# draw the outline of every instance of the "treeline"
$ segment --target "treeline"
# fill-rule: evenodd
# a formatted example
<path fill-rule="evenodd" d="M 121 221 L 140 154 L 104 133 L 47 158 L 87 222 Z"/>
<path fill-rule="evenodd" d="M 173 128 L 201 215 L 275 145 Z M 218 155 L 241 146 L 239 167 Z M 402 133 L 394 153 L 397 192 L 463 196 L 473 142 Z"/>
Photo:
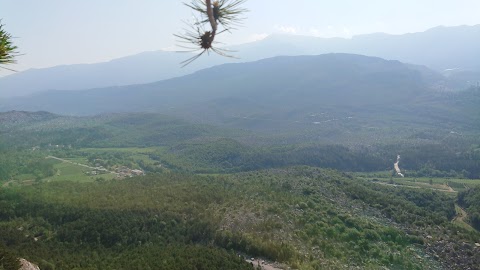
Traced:
<path fill-rule="evenodd" d="M 383 145 L 351 148 L 340 145 L 299 145 L 254 147 L 242 144 L 232 139 L 218 139 L 179 144 L 170 148 L 170 153 L 163 156 L 163 162 L 173 168 L 186 170 L 198 173 L 216 173 L 220 172 L 227 173 L 299 165 L 303 165 L 335 169 L 343 171 L 368 172 L 392 170 L 398 154 L 402 157 L 400 167 L 408 172 L 408 176 L 419 177 L 439 177 L 480 178 L 480 148 L 474 145 L 467 149 L 462 145 L 453 148 L 451 144 L 440 144 L 426 143 L 415 145 Z"/>
<path fill-rule="evenodd" d="M 455 145 L 455 143 L 450 141 L 446 141 L 441 143 L 425 143 L 416 145 L 396 146 L 388 146 L 387 149 L 392 149 L 391 151 L 395 151 L 394 149 L 398 149 L 397 151 L 402 157 L 400 165 L 403 168 L 413 172 L 411 176 L 418 177 L 462 177 L 474 179 L 480 178 L 480 145 L 470 145 L 466 147 L 462 145 Z"/>
<path fill-rule="evenodd" d="M 249 171 L 261 169 L 275 168 L 298 165 L 303 165 L 327 168 L 332 168 L 347 171 L 373 171 L 384 170 L 393 165 L 392 164 L 368 149 L 364 148 L 360 150 L 353 150 L 341 145 L 308 145 L 304 146 L 298 145 L 289 146 L 255 147 L 248 146 L 231 139 L 220 139 L 216 140 L 182 144 L 172 147 L 169 155 L 163 155 L 163 162 L 174 168 L 183 169 L 199 173 L 232 172 Z"/>

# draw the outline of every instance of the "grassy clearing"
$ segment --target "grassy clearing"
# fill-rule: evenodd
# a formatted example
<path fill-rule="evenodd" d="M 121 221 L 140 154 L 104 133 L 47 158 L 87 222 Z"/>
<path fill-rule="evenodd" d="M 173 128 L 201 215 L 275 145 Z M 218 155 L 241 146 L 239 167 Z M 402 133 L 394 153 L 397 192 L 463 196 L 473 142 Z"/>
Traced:
<path fill-rule="evenodd" d="M 104 152 L 113 152 L 134 153 L 138 153 L 142 154 L 155 153 L 164 148 L 165 147 L 148 147 L 144 148 L 136 147 L 128 147 L 126 148 L 82 148 L 81 151 L 89 153 Z"/>
<path fill-rule="evenodd" d="M 73 153 L 73 158 L 77 155 L 87 157 L 85 156 L 90 156 L 90 160 L 93 157 L 104 161 L 107 164 L 101 164 L 105 167 L 111 167 L 116 165 L 129 167 L 134 169 L 138 169 L 142 167 L 149 166 L 155 166 L 159 164 L 159 160 L 167 150 L 163 147 L 154 147 L 140 148 L 132 147 L 130 148 L 83 148 Z"/>
<path fill-rule="evenodd" d="M 53 176 L 41 180 L 46 181 L 63 181 L 86 182 L 92 182 L 99 178 L 106 180 L 110 180 L 115 178 L 117 174 L 109 173 L 93 175 L 88 174 L 95 169 L 84 166 L 98 167 L 102 166 L 113 172 L 117 167 L 124 166 L 131 169 L 142 169 L 146 166 L 150 168 L 157 167 L 158 161 L 151 158 L 152 155 L 156 155 L 165 149 L 157 147 L 150 147 L 148 148 L 84 148 L 58 154 L 65 162 L 54 160 L 59 163 L 54 164 L 54 169 L 58 172 Z M 95 158 L 95 162 L 91 161 Z"/>
<path fill-rule="evenodd" d="M 23 181 L 28 180 L 32 180 L 36 178 L 35 175 L 31 174 L 21 174 L 16 176 L 15 175 L 14 180 Z"/>
<path fill-rule="evenodd" d="M 63 162 L 58 164 L 54 165 L 54 167 L 57 171 L 57 175 L 43 179 L 43 181 L 49 182 L 52 181 L 63 181 L 86 182 L 92 182 L 96 179 L 100 177 L 106 179 L 104 180 L 109 180 L 113 179 L 116 175 L 110 173 L 93 176 L 90 176 L 85 173 L 89 171 L 89 169 L 78 165 Z"/>

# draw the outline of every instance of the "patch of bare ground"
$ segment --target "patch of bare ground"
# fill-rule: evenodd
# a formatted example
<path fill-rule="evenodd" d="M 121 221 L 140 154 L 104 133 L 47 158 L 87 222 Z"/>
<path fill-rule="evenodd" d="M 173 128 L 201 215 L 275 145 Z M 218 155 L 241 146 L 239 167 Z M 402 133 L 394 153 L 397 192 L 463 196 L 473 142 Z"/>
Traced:
<path fill-rule="evenodd" d="M 444 234 L 439 237 L 426 236 L 430 239 L 426 243 L 426 250 L 428 254 L 441 263 L 449 269 L 468 270 L 480 269 L 480 247 L 474 244 L 464 242 L 460 243 L 454 239 L 451 239 L 448 234 Z"/>
<path fill-rule="evenodd" d="M 247 259 L 246 261 L 251 264 L 257 269 L 259 268 L 263 270 L 282 270 L 291 269 L 290 267 L 283 265 L 282 265 L 278 263 L 274 263 L 259 259 L 251 258 L 252 259 Z"/>

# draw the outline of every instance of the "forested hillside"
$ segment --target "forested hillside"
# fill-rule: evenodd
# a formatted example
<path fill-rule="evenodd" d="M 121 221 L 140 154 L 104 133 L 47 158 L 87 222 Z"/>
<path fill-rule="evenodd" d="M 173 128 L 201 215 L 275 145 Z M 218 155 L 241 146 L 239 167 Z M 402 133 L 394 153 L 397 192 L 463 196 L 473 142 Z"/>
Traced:
<path fill-rule="evenodd" d="M 222 128 L 203 124 L 194 124 L 163 115 L 147 113 L 102 115 L 91 117 L 68 117 L 44 113 L 11 112 L 1 114 L 3 125 L 0 129 L 4 140 L 11 148 L 14 144 L 17 152 L 13 154 L 2 153 L 6 164 L 2 170 L 6 176 L 10 164 L 19 170 L 18 162 L 15 157 L 20 155 L 22 148 L 53 151 L 58 155 L 78 155 L 75 149 L 88 148 L 99 148 L 152 147 L 156 149 L 148 155 L 171 169 L 199 173 L 227 173 L 296 165 L 304 165 L 338 169 L 344 171 L 370 172 L 387 170 L 391 168 L 398 154 L 402 156 L 402 168 L 409 170 L 411 176 L 479 178 L 480 172 L 477 135 L 474 128 L 462 133 L 455 131 L 443 131 L 435 128 L 398 130 L 385 128 L 358 130 L 354 133 L 347 130 L 352 126 L 330 126 L 337 131 L 330 130 L 328 126 L 323 126 L 310 133 L 289 132 L 272 135 L 268 132 L 259 133 L 252 131 Z M 41 156 L 41 153 L 22 151 L 28 160 L 33 160 L 29 156 Z M 332 138 L 312 139 L 324 134 L 328 136 L 329 132 Z M 47 176 L 47 167 L 36 173 Z M 457 103 L 472 102 L 473 98 L 468 101 L 459 100 Z"/>
<path fill-rule="evenodd" d="M 81 117 L 61 116 L 43 112 L 37 113 L 15 111 L 1 114 L 0 193 L 0 239 L 9 256 L 18 256 L 38 264 L 43 269 L 252 269 L 246 258 L 259 258 L 272 266 L 302 269 L 339 269 L 352 268 L 383 269 L 473 269 L 480 262 L 476 250 L 480 237 L 478 232 L 465 224 L 476 226 L 475 186 L 479 181 L 466 179 L 478 177 L 478 151 L 474 128 L 466 134 L 449 134 L 445 136 L 418 130 L 405 132 L 411 135 L 396 143 L 387 139 L 372 145 L 341 143 L 288 142 L 291 137 L 197 124 L 154 113 L 116 114 Z M 399 165 L 412 182 L 393 175 L 393 165 L 399 153 L 402 157 Z M 469 217 L 461 217 L 455 205 L 457 190 L 466 190 L 458 196 L 458 203 L 467 210 Z M 134 170 L 147 176 L 132 177 Z M 393 131 L 382 131 L 381 136 L 389 136 Z M 457 103 L 464 104 L 469 99 L 457 99 Z"/>
<path fill-rule="evenodd" d="M 179 174 L 152 175 L 144 178 L 134 178 L 122 181 L 81 184 L 69 182 L 61 182 L 0 190 L 3 206 L 0 212 L 2 239 L 13 252 L 40 264 L 42 269 L 102 268 L 107 269 L 223 269 L 228 264 L 228 269 L 250 269 L 236 254 L 261 257 L 303 269 L 343 269 L 348 266 L 375 269 L 383 267 L 407 269 L 436 269 L 436 265 L 461 269 L 475 266 L 479 259 L 476 253 L 467 255 L 468 249 L 462 242 L 473 245 L 479 234 L 454 228 L 448 221 L 454 214 L 453 199 L 437 192 L 414 190 L 399 190 L 372 184 L 366 185 L 349 176 L 330 171 L 302 167 L 288 169 L 219 176 L 195 176 Z M 444 242 L 463 252 L 454 254 L 443 248 Z M 439 262 L 426 258 L 426 254 L 438 257 Z"/>
<path fill-rule="evenodd" d="M 183 107 L 190 104 L 226 99 L 251 102 L 257 106 L 261 104 L 265 106 L 288 109 L 302 107 L 310 109 L 311 105 L 324 106 L 329 105 L 334 101 L 340 105 L 357 107 L 385 103 L 389 104 L 402 103 L 411 100 L 442 81 L 442 76 L 432 71 L 394 61 L 389 61 L 379 58 L 347 54 L 326 54 L 313 56 L 278 57 L 247 63 L 223 65 L 199 71 L 191 75 L 149 84 L 68 92 L 52 91 L 29 97 L 8 100 L 0 109 L 5 110 L 44 110 L 65 114 L 92 114 L 110 112 L 135 111 L 166 111 L 176 107 Z M 243 107 L 244 111 L 250 108 Z"/>

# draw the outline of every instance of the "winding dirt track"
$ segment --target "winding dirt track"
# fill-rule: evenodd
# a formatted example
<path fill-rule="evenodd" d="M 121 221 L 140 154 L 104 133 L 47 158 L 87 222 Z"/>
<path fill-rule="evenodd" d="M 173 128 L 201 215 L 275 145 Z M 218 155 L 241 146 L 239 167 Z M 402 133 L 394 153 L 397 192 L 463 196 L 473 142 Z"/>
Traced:
<path fill-rule="evenodd" d="M 450 187 L 446 188 L 447 189 L 442 189 L 426 187 L 417 186 L 405 185 L 393 184 L 382 182 L 371 182 L 373 183 L 381 185 L 397 187 L 401 187 L 417 189 L 428 189 L 436 191 L 451 193 L 456 193 L 458 192 L 454 190 Z"/>
<path fill-rule="evenodd" d="M 399 169 L 400 155 L 397 155 L 397 160 L 395 164 L 394 162 L 394 168 L 397 174 L 398 175 L 402 177 L 403 179 L 404 175 L 401 172 L 400 167 Z"/>
<path fill-rule="evenodd" d="M 10 181 L 8 181 L 3 184 L 2 187 L 8 187 L 10 183 L 16 182 L 13 180 Z"/>
<path fill-rule="evenodd" d="M 456 222 L 455 221 L 463 223 L 469 226 L 470 226 L 469 224 L 465 222 L 465 220 L 468 216 L 467 212 L 457 204 L 455 204 L 455 207 L 457 214 L 453 220 L 452 221 L 452 222 Z"/>

